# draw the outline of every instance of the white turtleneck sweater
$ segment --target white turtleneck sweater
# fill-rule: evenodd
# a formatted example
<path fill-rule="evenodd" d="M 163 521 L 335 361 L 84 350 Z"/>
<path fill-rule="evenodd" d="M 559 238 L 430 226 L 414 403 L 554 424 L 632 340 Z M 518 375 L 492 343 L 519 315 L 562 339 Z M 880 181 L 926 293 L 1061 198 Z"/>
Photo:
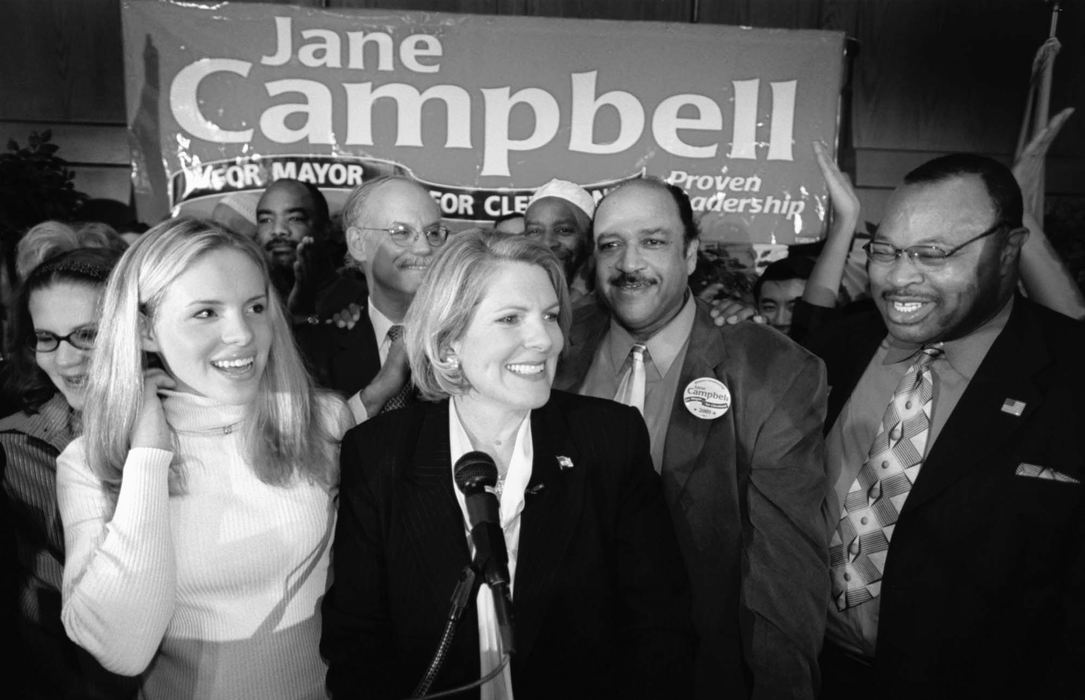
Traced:
<path fill-rule="evenodd" d="M 172 392 L 163 400 L 167 421 L 175 433 L 184 476 L 184 492 L 169 496 L 168 475 L 173 452 L 139 447 L 129 451 L 115 505 L 86 463 L 83 438 L 76 439 L 58 458 L 57 484 L 67 555 L 63 579 L 63 622 L 69 636 L 108 669 L 126 675 L 143 674 L 142 695 L 146 698 L 324 698 L 325 666 L 319 654 L 320 601 L 325 591 L 335 514 L 333 495 L 318 485 L 300 479 L 285 487 L 265 484 L 257 478 L 243 444 L 246 407 L 217 405 L 202 397 Z M 337 438 L 348 428 L 349 414 L 340 402 L 329 402 L 323 413 Z"/>

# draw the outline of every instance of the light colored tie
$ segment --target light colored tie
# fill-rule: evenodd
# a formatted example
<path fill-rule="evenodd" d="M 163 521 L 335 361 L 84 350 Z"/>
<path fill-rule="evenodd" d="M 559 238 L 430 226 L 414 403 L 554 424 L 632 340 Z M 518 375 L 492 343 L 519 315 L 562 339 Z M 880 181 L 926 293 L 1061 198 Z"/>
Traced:
<path fill-rule="evenodd" d="M 933 394 L 933 378 L 930 365 L 943 352 L 939 347 L 924 348 L 902 378 L 886 410 L 868 457 L 845 498 L 839 523 L 830 545 L 833 596 L 839 611 L 861 604 L 878 596 L 890 541 L 899 514 L 922 465 L 928 441 Z"/>
<path fill-rule="evenodd" d="M 413 383 L 409 377 L 397 393 L 392 396 L 384 405 L 379 412 L 382 413 L 402 408 L 412 403 L 414 396 L 414 390 Z M 387 336 L 390 342 L 393 343 L 401 337 L 404 329 L 402 325 L 393 325 L 388 331 Z"/>
<path fill-rule="evenodd" d="M 644 412 L 645 389 L 646 383 L 645 358 L 646 346 L 637 342 L 631 349 L 626 370 L 619 384 L 614 400 L 620 403 L 637 408 L 643 416 Z"/>

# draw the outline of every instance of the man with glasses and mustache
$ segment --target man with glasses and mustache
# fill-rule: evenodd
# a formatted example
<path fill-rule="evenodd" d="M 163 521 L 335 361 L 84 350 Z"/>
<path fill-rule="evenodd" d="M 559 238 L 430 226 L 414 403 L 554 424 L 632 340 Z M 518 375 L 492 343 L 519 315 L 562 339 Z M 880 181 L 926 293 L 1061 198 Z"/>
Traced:
<path fill-rule="evenodd" d="M 876 309 L 818 330 L 809 345 L 826 360 L 831 385 L 825 450 L 831 486 L 830 601 L 822 666 L 825 698 L 848 698 L 877 690 L 882 697 L 1073 697 L 1081 695 L 1080 666 L 1085 656 L 1085 451 L 1085 333 L 1082 325 L 1016 295 L 1020 252 L 1029 232 L 1022 226 L 1022 195 L 1010 169 L 987 157 L 959 154 L 937 158 L 910 172 L 888 202 L 884 218 L 867 250 L 870 288 Z"/>
<path fill-rule="evenodd" d="M 368 287 L 368 297 L 356 323 L 348 329 L 326 324 L 304 328 L 299 338 L 311 368 L 321 383 L 349 397 L 348 403 L 357 421 L 361 422 L 380 411 L 395 408 L 412 399 L 409 370 L 401 336 L 403 318 L 434 255 L 447 239 L 449 230 L 441 224 L 439 208 L 427 191 L 414 181 L 400 176 L 389 176 L 366 182 L 351 193 L 341 210 L 348 252 L 353 261 L 363 269 Z"/>
<path fill-rule="evenodd" d="M 647 423 L 654 466 L 659 473 L 692 586 L 694 625 L 699 637 L 695 680 L 696 698 L 814 698 L 818 683 L 817 656 L 823 636 L 827 595 L 827 535 L 823 509 L 827 490 L 821 433 L 826 389 L 822 362 L 779 333 L 755 322 L 715 327 L 708 303 L 693 298 L 687 281 L 696 264 L 698 237 L 689 198 L 681 189 L 657 180 L 636 180 L 609 193 L 596 208 L 593 235 L 596 291 L 603 305 L 589 304 L 578 309 L 554 387 L 620 401 L 639 408 Z"/>

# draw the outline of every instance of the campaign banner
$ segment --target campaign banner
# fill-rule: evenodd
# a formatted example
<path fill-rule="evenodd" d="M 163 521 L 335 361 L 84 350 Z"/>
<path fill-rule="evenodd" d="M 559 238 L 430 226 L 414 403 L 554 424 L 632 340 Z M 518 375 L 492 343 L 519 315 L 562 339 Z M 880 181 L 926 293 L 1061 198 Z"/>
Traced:
<path fill-rule="evenodd" d="M 815 241 L 823 234 L 826 192 L 810 146 L 816 139 L 835 144 L 844 53 L 843 33 L 630 21 L 563 19 L 222 3 L 203 7 L 160 0 L 122 0 L 128 125 L 133 152 L 133 181 L 139 215 L 148 222 L 178 212 L 208 213 L 220 197 L 237 192 L 258 192 L 278 177 L 296 178 L 320 186 L 335 207 L 354 186 L 386 174 L 405 174 L 422 182 L 439 204 L 446 222 L 458 228 L 481 225 L 525 207 L 534 189 L 554 177 L 576 181 L 598 198 L 631 177 L 656 176 L 682 186 L 692 198 L 706 242 L 782 245 Z"/>

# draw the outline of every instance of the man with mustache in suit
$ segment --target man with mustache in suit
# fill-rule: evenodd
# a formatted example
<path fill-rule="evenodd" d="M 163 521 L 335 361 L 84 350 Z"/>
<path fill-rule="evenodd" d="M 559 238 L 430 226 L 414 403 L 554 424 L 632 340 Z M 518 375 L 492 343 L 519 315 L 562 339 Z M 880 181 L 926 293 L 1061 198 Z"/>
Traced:
<path fill-rule="evenodd" d="M 615 399 L 640 409 L 649 429 L 651 450 L 691 580 L 694 623 L 699 639 L 694 682 L 697 698 L 814 698 L 818 687 L 817 657 L 823 633 L 827 595 L 827 530 L 823 509 L 827 490 L 821 433 L 826 387 L 822 362 L 779 333 L 755 322 L 715 327 L 707 303 L 693 298 L 687 281 L 696 264 L 698 236 L 688 195 L 676 186 L 648 179 L 630 182 L 606 195 L 596 208 L 593 237 L 598 303 L 579 307 L 554 386 L 588 395 Z"/>

